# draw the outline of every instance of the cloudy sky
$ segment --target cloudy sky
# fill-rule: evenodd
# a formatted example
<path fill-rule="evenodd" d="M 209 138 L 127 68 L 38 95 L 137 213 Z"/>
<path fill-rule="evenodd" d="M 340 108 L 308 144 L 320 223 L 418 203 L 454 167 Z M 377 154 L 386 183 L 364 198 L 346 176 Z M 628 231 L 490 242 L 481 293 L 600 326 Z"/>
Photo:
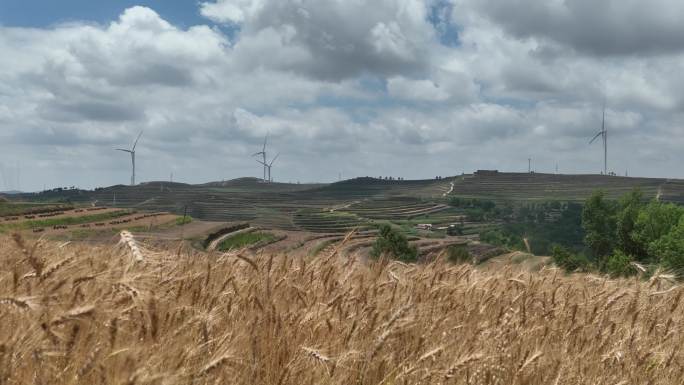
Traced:
<path fill-rule="evenodd" d="M 684 177 L 684 2 L 677 0 L 219 0 L 120 0 L 103 2 L 88 0 L 1 0 L 0 15 L 0 190 L 18 188 L 29 190 L 74 185 L 85 188 L 129 182 L 130 158 L 113 148 L 129 146 L 137 134 L 144 129 L 137 156 L 139 181 L 174 179 L 191 183 L 261 175 L 261 168 L 250 155 L 259 150 L 265 134 L 270 133 L 270 155 L 281 152 L 272 174 L 277 181 L 332 181 L 342 177 L 393 175 L 414 178 L 454 175 L 480 168 L 525 171 L 530 156 L 538 172 L 590 173 L 602 170 L 602 145 L 587 142 L 600 128 L 602 103 L 606 101 L 611 170 L 636 176 Z"/>

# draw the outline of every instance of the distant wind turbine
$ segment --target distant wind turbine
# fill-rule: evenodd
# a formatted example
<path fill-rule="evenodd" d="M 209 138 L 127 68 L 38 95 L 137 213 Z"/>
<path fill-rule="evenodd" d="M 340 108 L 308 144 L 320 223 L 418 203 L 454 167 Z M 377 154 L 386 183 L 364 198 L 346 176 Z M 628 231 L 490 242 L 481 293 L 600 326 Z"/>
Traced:
<path fill-rule="evenodd" d="M 266 156 L 267 158 L 266 151 L 267 141 L 268 137 L 268 133 L 267 133 L 264 140 L 262 151 L 252 154 L 252 156 L 261 156 L 263 160 L 256 160 L 263 165 L 263 181 L 267 183 L 267 171 L 268 165 L 266 161 Z"/>
<path fill-rule="evenodd" d="M 602 124 L 601 131 L 588 143 L 591 144 L 600 137 L 602 138 L 604 151 L 604 175 L 608 175 L 607 169 L 607 165 L 608 143 L 608 131 L 605 124 L 605 102 L 603 108 L 602 120 Z"/>
<path fill-rule="evenodd" d="M 143 131 L 141 131 L 135 141 L 131 149 L 129 149 L 131 150 L 118 148 L 115 150 L 130 153 L 132 162 L 132 167 L 131 186 L 135 186 L 136 165 L 135 161 L 136 147 L 138 142 L 140 138 L 143 133 Z"/>
<path fill-rule="evenodd" d="M 274 163 L 279 156 L 280 154 L 279 152 L 269 163 L 265 163 L 260 160 L 257 159 L 257 162 L 261 164 L 266 168 L 267 172 L 267 179 L 269 182 L 273 182 L 273 180 L 271 176 L 271 170 Z"/>

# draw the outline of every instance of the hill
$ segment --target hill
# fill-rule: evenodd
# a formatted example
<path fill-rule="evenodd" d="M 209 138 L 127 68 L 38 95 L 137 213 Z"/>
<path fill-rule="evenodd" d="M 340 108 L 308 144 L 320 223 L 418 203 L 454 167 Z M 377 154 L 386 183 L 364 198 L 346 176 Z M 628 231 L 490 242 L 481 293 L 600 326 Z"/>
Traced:
<path fill-rule="evenodd" d="M 165 211 L 181 214 L 185 212 L 198 219 L 217 221 L 249 221 L 262 226 L 289 230 L 308 229 L 343 232 L 376 220 L 404 220 L 420 217 L 434 222 L 447 224 L 456 221 L 461 213 L 447 210 L 444 204 L 449 197 L 467 197 L 505 201 L 529 202 L 555 200 L 566 201 L 583 201 L 595 190 L 604 189 L 610 197 L 616 198 L 636 187 L 640 188 L 648 199 L 657 198 L 666 201 L 684 203 L 684 181 L 652 178 L 631 178 L 596 175 L 570 175 L 507 173 L 489 173 L 428 180 L 389 180 L 374 178 L 358 178 L 330 184 L 305 184 L 265 183 L 255 178 L 245 178 L 197 185 L 163 182 L 150 182 L 131 187 L 120 185 L 88 191 L 84 190 L 63 190 L 21 195 L 24 200 L 53 200 L 131 208 L 154 211 Z"/>

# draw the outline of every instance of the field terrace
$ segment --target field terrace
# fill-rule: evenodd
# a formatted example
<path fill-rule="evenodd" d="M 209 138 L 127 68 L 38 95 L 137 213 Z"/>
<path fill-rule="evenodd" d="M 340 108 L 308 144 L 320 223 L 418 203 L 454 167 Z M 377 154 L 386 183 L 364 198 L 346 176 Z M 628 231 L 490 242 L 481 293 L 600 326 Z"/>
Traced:
<path fill-rule="evenodd" d="M 678 196 L 684 191 L 684 181 L 670 182 L 664 179 L 650 178 L 638 178 L 597 175 L 565 175 L 530 173 L 499 173 L 492 175 L 470 175 L 456 181 L 451 195 L 464 197 L 497 199 L 502 200 L 544 200 L 583 201 L 591 195 L 595 190 L 603 190 L 610 198 L 618 198 L 638 187 L 647 198 L 655 198 L 658 194 L 659 189 L 666 191 L 671 191 Z M 668 196 L 663 193 L 663 197 Z"/>

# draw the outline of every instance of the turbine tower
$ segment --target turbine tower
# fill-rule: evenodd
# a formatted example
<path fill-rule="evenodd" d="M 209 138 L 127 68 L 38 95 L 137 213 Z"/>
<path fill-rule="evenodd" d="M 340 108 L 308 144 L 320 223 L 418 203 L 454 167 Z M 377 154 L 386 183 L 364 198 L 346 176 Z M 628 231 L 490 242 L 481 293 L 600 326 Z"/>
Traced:
<path fill-rule="evenodd" d="M 267 141 L 268 137 L 268 133 L 267 133 L 264 140 L 262 151 L 252 154 L 252 156 L 261 156 L 263 160 L 256 160 L 263 165 L 263 181 L 267 183 L 267 171 L 268 165 L 266 161 L 266 156 L 267 158 L 266 151 Z"/>
<path fill-rule="evenodd" d="M 143 133 L 143 131 L 141 131 L 135 141 L 131 149 L 129 149 L 131 150 L 118 148 L 115 150 L 130 153 L 132 162 L 132 167 L 131 186 L 135 186 L 135 178 L 136 172 L 135 161 L 136 147 L 138 142 L 140 138 Z"/>
<path fill-rule="evenodd" d="M 267 171 L 267 179 L 269 182 L 273 182 L 273 180 L 271 176 L 271 170 L 274 163 L 279 156 L 280 154 L 279 152 L 269 163 L 262 162 L 262 161 L 257 159 L 256 161 L 264 166 Z"/>
<path fill-rule="evenodd" d="M 608 131 L 605 124 L 605 104 L 604 102 L 602 117 L 602 124 L 601 131 L 588 143 L 591 144 L 597 139 L 601 137 L 603 142 L 604 156 L 604 175 L 608 175 L 607 168 L 608 141 Z"/>

